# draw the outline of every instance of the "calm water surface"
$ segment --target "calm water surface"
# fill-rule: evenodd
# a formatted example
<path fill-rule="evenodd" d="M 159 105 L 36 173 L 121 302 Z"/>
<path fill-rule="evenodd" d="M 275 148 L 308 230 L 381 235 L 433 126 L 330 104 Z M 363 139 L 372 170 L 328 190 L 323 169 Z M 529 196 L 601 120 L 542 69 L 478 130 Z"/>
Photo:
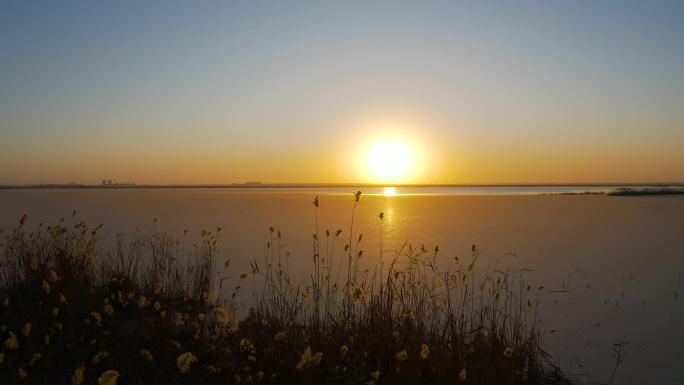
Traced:
<path fill-rule="evenodd" d="M 385 213 L 381 242 L 386 250 L 400 247 L 405 241 L 431 249 L 437 243 L 445 265 L 456 255 L 467 258 L 474 242 L 483 251 L 482 263 L 511 268 L 530 268 L 529 282 L 547 288 L 542 310 L 546 328 L 558 331 L 545 337 L 546 349 L 557 358 L 560 365 L 579 382 L 607 382 L 612 369 L 611 349 L 614 343 L 628 342 L 625 361 L 619 368 L 613 384 L 684 384 L 684 219 L 684 196 L 630 197 L 543 195 L 551 193 L 593 190 L 606 191 L 600 187 L 557 187 L 507 188 L 421 188 L 388 190 L 367 188 L 356 213 L 356 232 L 364 232 L 364 262 L 371 266 L 379 261 L 379 212 Z M 0 230 L 10 230 L 22 214 L 29 214 L 30 224 L 53 223 L 77 209 L 78 219 L 94 224 L 103 224 L 110 233 L 131 233 L 136 226 L 145 224 L 179 235 L 187 228 L 192 234 L 221 227 L 222 256 L 232 260 L 236 269 L 248 270 L 248 259 L 262 256 L 270 225 L 283 231 L 285 247 L 292 253 L 290 268 L 304 275 L 311 261 L 311 235 L 314 230 L 313 196 L 320 194 L 319 222 L 321 229 L 349 229 L 353 188 L 297 189 L 95 189 L 73 190 L 0 190 Z"/>

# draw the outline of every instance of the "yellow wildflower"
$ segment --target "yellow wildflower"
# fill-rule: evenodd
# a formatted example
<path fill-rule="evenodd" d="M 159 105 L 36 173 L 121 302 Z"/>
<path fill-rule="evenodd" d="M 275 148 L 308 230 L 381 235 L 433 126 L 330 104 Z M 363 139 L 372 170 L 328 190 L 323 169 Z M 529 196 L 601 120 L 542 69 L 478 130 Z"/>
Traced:
<path fill-rule="evenodd" d="M 114 312 L 114 310 L 113 306 L 109 304 L 105 304 L 103 308 L 103 312 L 108 315 L 111 316 L 113 316 Z"/>
<path fill-rule="evenodd" d="M 71 384 L 74 385 L 80 385 L 83 383 L 84 379 L 85 366 L 83 365 L 82 365 L 75 369 L 74 374 L 71 378 Z"/>
<path fill-rule="evenodd" d="M 139 308 L 143 308 L 149 303 L 147 297 L 143 296 L 145 295 L 140 295 L 139 299 L 138 300 L 138 306 Z"/>
<path fill-rule="evenodd" d="M 310 364 L 312 360 L 312 352 L 310 346 L 307 346 L 301 356 L 301 358 L 299 364 L 298 362 L 297 369 L 301 369 L 305 366 Z"/>
<path fill-rule="evenodd" d="M 203 313 L 198 313 L 197 317 L 199 321 L 203 321 L 205 318 L 205 314 Z"/>
<path fill-rule="evenodd" d="M 98 325 L 101 325 L 102 318 L 100 314 L 101 313 L 95 312 L 90 312 L 91 316 L 97 321 Z"/>
<path fill-rule="evenodd" d="M 42 356 L 42 354 L 40 353 L 33 353 L 32 357 L 29 363 L 31 364 L 29 365 L 34 365 Z"/>
<path fill-rule="evenodd" d="M 42 282 L 41 286 L 43 290 L 44 290 L 46 294 L 49 294 L 50 292 L 50 286 L 47 281 L 43 279 Z"/>
<path fill-rule="evenodd" d="M 508 358 L 512 357 L 513 353 L 513 351 L 512 347 L 508 347 L 504 350 L 503 355 Z"/>
<path fill-rule="evenodd" d="M 115 370 L 106 370 L 98 379 L 98 384 L 101 385 L 116 385 L 117 380 L 119 376 L 119 373 Z"/>
<path fill-rule="evenodd" d="M 257 351 L 255 347 L 250 340 L 246 338 L 242 338 L 240 341 L 240 351 L 243 352 L 249 352 L 253 354 Z"/>
<path fill-rule="evenodd" d="M 364 292 L 362 288 L 360 287 L 350 287 L 349 292 L 351 293 L 349 293 L 352 299 L 353 303 L 355 303 L 359 301 L 363 301 L 364 297 Z"/>
<path fill-rule="evenodd" d="M 190 352 L 186 352 L 178 356 L 177 361 L 177 366 L 179 370 L 181 373 L 185 373 L 189 371 L 190 370 L 190 366 L 198 361 L 197 357 L 195 356 Z"/>
<path fill-rule="evenodd" d="M 58 275 L 57 274 L 54 270 L 51 270 L 48 274 L 48 281 L 53 283 L 58 281 L 59 279 Z"/>
<path fill-rule="evenodd" d="M 229 332 L 233 333 L 237 333 L 237 332 L 239 328 L 239 323 L 237 322 L 233 322 L 231 326 L 228 330 Z"/>
<path fill-rule="evenodd" d="M 161 305 L 158 301 L 154 303 L 154 307 L 156 311 L 160 311 L 161 309 Z"/>
<path fill-rule="evenodd" d="M 109 356 L 109 353 L 106 351 L 99 351 L 93 356 L 92 360 L 92 364 L 95 365 L 97 364 L 104 359 Z"/>
<path fill-rule="evenodd" d="M 348 346 L 345 344 L 340 347 L 340 355 L 341 357 L 345 357 L 349 350 Z"/>
<path fill-rule="evenodd" d="M 312 362 L 317 365 L 321 363 L 323 357 L 323 353 L 322 352 L 318 352 L 314 354 L 312 358 Z"/>
<path fill-rule="evenodd" d="M 9 337 L 6 339 L 4 343 L 5 347 L 11 350 L 15 350 L 19 349 L 19 344 L 16 336 L 13 332 L 9 331 Z"/>
<path fill-rule="evenodd" d="M 403 350 L 399 352 L 393 357 L 398 361 L 401 362 L 407 360 L 408 358 L 408 353 L 405 351 L 407 350 Z"/>
<path fill-rule="evenodd" d="M 219 306 L 221 307 L 217 307 L 216 310 L 215 309 L 217 315 L 222 322 L 227 323 L 230 321 L 230 317 L 228 313 L 223 306 Z"/>
<path fill-rule="evenodd" d="M 164 318 L 166 317 L 166 311 L 164 310 L 165 311 L 161 311 L 160 314 L 161 317 Z"/>
<path fill-rule="evenodd" d="M 256 378 L 259 382 L 263 377 L 264 375 L 263 371 L 258 371 L 256 374 Z"/>
<path fill-rule="evenodd" d="M 143 360 L 149 362 L 153 362 L 153 356 L 149 350 L 142 350 L 141 349 L 140 354 Z"/>
<path fill-rule="evenodd" d="M 39 264 L 38 265 L 38 260 L 34 257 L 32 257 L 30 261 L 30 266 L 31 270 L 35 271 L 38 270 Z"/>
<path fill-rule="evenodd" d="M 286 335 L 287 334 L 283 331 L 276 333 L 274 340 L 275 338 L 275 341 L 281 341 L 285 339 Z"/>
<path fill-rule="evenodd" d="M 462 381 L 466 381 L 466 375 L 467 373 L 465 368 L 463 368 L 459 373 L 459 379 Z"/>
<path fill-rule="evenodd" d="M 376 380 L 378 380 L 381 374 L 381 372 L 379 371 L 375 371 L 371 373 L 371 377 Z"/>
<path fill-rule="evenodd" d="M 430 350 L 428 345 L 423 343 L 421 346 L 421 348 L 420 355 L 423 360 L 428 358 L 430 354 Z"/>
<path fill-rule="evenodd" d="M 27 337 L 30 336 L 32 327 L 31 323 L 26 323 L 22 329 L 21 331 L 23 335 Z"/>
<path fill-rule="evenodd" d="M 176 313 L 174 314 L 175 318 L 175 323 L 177 327 L 182 327 L 184 324 L 185 323 L 184 318 L 182 313 Z"/>
<path fill-rule="evenodd" d="M 202 294 L 202 298 L 203 302 L 207 303 L 211 302 L 213 298 L 213 294 L 208 292 L 203 292 Z"/>
<path fill-rule="evenodd" d="M 154 291 L 155 294 L 159 294 L 164 286 L 163 283 L 159 282 L 158 282 L 155 284 Z"/>

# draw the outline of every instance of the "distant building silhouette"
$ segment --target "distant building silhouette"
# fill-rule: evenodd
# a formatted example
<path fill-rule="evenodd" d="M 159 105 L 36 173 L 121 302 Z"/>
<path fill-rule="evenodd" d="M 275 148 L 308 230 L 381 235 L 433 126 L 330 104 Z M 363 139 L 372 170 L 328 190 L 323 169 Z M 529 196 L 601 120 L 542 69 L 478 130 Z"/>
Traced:
<path fill-rule="evenodd" d="M 110 179 L 103 179 L 102 182 L 102 186 L 107 187 L 132 187 L 136 186 L 136 184 L 132 182 L 115 182 Z"/>

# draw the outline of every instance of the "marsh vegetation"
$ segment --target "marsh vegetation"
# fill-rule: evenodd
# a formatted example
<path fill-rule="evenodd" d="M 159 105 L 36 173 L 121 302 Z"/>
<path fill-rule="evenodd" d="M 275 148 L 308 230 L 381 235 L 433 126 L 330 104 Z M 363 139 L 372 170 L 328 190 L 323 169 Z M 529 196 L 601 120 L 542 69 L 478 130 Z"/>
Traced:
<path fill-rule="evenodd" d="M 131 235 L 105 240 L 101 234 L 102 224 L 94 228 L 77 219 L 76 213 L 53 226 L 30 226 L 26 215 L 4 240 L 0 262 L 0 338 L 0 377 L 3 383 L 68 384 L 293 384 L 545 384 L 568 383 L 542 348 L 539 311 L 540 289 L 525 281 L 524 272 L 502 270 L 495 266 L 479 266 L 480 250 L 473 244 L 469 258 L 453 258 L 449 267 L 436 264 L 440 248 L 404 245 L 396 249 L 385 249 L 381 241 L 375 252 L 362 249 L 363 234 L 355 231 L 356 212 L 362 196 L 358 191 L 350 201 L 350 228 L 327 231 L 318 222 L 319 198 L 314 199 L 311 267 L 303 281 L 290 270 L 281 230 L 269 228 L 263 256 L 251 261 L 251 271 L 233 271 L 229 260 L 220 258 L 217 246 L 220 229 L 205 231 L 196 239 L 187 234 L 178 239 L 153 229 L 140 228 Z M 378 262 L 372 270 L 361 267 L 360 260 L 376 252 Z M 373 219 L 382 232 L 384 213 Z"/>

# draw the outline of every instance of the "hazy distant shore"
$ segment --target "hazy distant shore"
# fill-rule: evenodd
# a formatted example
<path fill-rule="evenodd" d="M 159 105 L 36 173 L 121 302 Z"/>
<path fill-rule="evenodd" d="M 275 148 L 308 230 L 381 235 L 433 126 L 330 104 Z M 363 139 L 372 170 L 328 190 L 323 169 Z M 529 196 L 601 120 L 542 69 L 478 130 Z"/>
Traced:
<path fill-rule="evenodd" d="M 601 187 L 621 189 L 636 188 L 684 188 L 684 182 L 631 183 L 627 184 L 614 182 L 608 183 L 568 183 L 554 184 L 532 183 L 526 184 L 522 183 L 502 184 L 403 184 L 341 183 L 267 183 L 248 183 L 218 184 L 134 184 L 130 183 L 109 185 L 68 183 L 69 184 L 20 184 L 0 185 L 0 189 L 119 189 L 152 188 L 230 188 L 241 189 L 298 188 L 357 188 L 372 187 L 379 188 L 389 186 L 400 188 L 415 188 L 419 187 L 430 188 L 494 188 L 517 187 L 525 188 L 544 187 L 552 187 L 556 188 L 567 187 L 577 188 L 582 187 Z"/>

